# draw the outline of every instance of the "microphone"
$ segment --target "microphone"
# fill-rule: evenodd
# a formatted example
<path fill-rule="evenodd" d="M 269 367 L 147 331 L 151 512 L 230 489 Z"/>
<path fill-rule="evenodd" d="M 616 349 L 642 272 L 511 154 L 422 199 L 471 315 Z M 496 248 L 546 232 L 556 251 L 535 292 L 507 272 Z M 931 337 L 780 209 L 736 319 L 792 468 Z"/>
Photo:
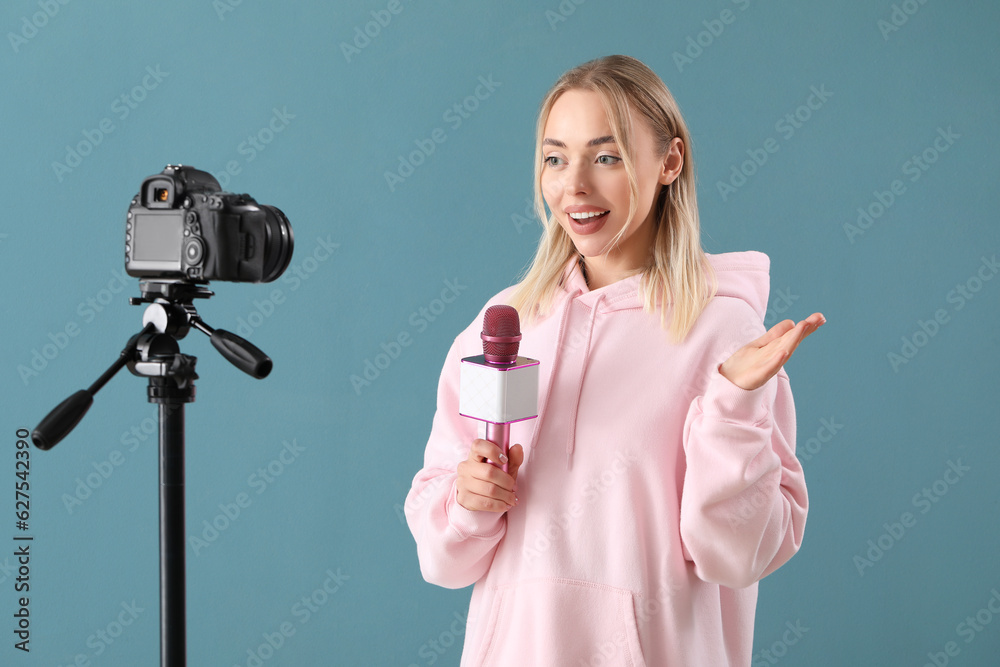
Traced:
<path fill-rule="evenodd" d="M 461 359 L 459 414 L 486 423 L 486 439 L 498 445 L 506 456 L 509 448 L 510 423 L 537 418 L 539 361 L 518 355 L 521 338 L 518 313 L 515 308 L 507 305 L 497 305 L 489 307 L 484 315 L 482 337 L 484 354 Z"/>

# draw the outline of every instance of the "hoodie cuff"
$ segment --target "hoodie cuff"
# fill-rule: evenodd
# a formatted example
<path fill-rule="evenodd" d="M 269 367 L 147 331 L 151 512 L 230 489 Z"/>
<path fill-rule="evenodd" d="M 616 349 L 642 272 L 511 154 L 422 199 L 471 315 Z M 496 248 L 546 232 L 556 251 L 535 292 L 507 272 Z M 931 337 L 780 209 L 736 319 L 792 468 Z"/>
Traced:
<path fill-rule="evenodd" d="M 773 377 L 760 387 L 753 390 L 746 390 L 734 384 L 719 372 L 718 366 L 713 372 L 706 389 L 703 402 L 703 415 L 726 421 L 756 424 L 767 420 L 776 395 L 777 379 Z"/>
<path fill-rule="evenodd" d="M 489 538 L 493 537 L 504 528 L 503 521 L 505 517 L 505 513 L 469 510 L 458 503 L 457 498 L 457 480 L 453 484 L 446 505 L 446 510 L 450 526 L 457 531 L 462 538 L 472 537 L 483 538 Z"/>

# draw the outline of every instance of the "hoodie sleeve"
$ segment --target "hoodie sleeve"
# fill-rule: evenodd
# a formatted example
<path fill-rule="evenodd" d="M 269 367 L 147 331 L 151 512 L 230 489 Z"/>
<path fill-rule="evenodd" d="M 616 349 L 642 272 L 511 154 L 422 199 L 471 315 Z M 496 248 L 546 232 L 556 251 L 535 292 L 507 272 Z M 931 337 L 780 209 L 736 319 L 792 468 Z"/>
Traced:
<path fill-rule="evenodd" d="M 715 365 L 703 395 L 692 401 L 684 427 L 685 471 L 681 504 L 680 531 L 686 557 L 694 563 L 697 575 L 705 581 L 735 588 L 747 587 L 783 565 L 798 549 L 802 540 L 808 504 L 803 472 L 795 453 L 795 413 L 788 377 L 783 368 L 761 388 L 747 392 L 721 375 Z"/>
<path fill-rule="evenodd" d="M 424 467 L 415 475 L 404 505 L 404 510 L 408 525 L 416 541 L 421 573 L 427 582 L 449 588 L 461 588 L 473 584 L 485 575 L 491 564 L 495 550 L 506 531 L 506 514 L 467 510 L 458 503 L 456 497 L 457 465 L 467 458 L 472 442 L 478 436 L 478 422 L 459 415 L 460 341 L 467 331 L 454 342 L 447 356 L 439 381 L 437 407 L 424 457 Z"/>

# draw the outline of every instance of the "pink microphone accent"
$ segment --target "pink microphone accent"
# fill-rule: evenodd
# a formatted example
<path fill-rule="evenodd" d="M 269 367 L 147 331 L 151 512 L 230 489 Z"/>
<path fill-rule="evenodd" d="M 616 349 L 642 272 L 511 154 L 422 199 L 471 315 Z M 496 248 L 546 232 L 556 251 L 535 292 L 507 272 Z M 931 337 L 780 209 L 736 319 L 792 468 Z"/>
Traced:
<path fill-rule="evenodd" d="M 487 362 L 499 365 L 511 365 L 515 363 L 518 354 L 521 337 L 518 313 L 516 309 L 508 305 L 494 305 L 486 310 L 483 321 L 483 329 L 481 336 L 483 343 L 484 355 Z"/>

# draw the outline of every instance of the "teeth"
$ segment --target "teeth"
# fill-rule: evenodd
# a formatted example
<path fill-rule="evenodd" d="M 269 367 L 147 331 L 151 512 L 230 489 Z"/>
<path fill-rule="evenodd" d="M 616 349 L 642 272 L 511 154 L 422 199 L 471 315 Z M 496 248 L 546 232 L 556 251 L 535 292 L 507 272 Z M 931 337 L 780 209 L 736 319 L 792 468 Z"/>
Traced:
<path fill-rule="evenodd" d="M 604 215 L 610 211 L 601 211 L 599 212 L 588 212 L 570 213 L 569 216 L 576 220 L 583 220 Z"/>

